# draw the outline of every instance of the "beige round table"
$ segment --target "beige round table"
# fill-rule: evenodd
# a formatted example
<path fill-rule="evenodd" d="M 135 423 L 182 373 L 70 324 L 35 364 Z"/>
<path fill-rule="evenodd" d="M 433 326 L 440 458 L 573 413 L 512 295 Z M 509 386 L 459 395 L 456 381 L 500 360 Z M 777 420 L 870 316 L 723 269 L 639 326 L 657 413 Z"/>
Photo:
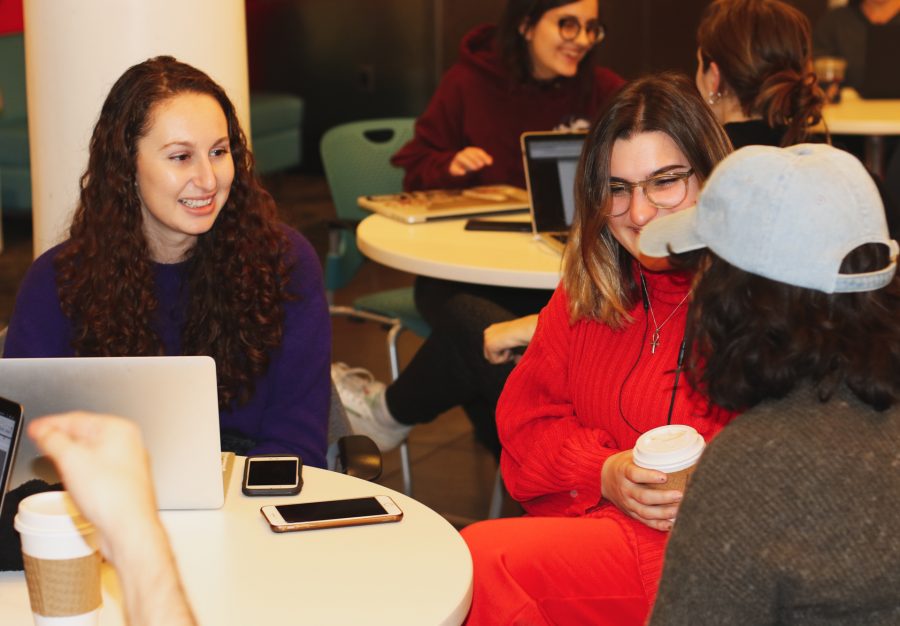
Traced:
<path fill-rule="evenodd" d="M 170 537 L 187 592 L 199 623 L 205 626 L 221 626 L 255 624 L 355 624 L 395 626 L 458 625 L 464 620 L 472 599 L 472 564 L 468 549 L 458 532 L 435 512 L 407 496 L 375 484 L 325 470 L 303 468 L 304 488 L 299 496 L 247 497 L 240 492 L 244 458 L 237 456 L 228 486 L 225 507 L 219 510 L 161 512 L 161 517 Z M 275 534 L 258 510 L 262 505 L 380 495 L 390 495 L 405 514 L 397 523 Z M 33 622 L 23 572 L 1 572 L 0 577 L 0 625 L 26 625 Z M 114 570 L 104 564 L 101 626 L 124 625 L 122 599 Z"/>
<path fill-rule="evenodd" d="M 465 219 L 452 219 L 415 224 L 407 224 L 379 215 L 372 215 L 362 221 L 357 228 L 357 242 L 360 249 L 366 256 L 381 264 L 410 273 L 449 280 L 488 285 L 544 289 L 554 289 L 559 282 L 561 255 L 534 238 L 531 233 L 513 232 L 465 231 Z M 527 213 L 492 217 L 496 220 L 523 221 L 528 219 Z"/>
<path fill-rule="evenodd" d="M 861 98 L 854 89 L 844 88 L 841 93 L 840 103 L 826 105 L 823 110 L 823 115 L 829 131 L 833 134 L 861 135 L 866 137 L 866 164 L 873 173 L 883 176 L 884 150 L 884 136 L 900 135 L 900 100 L 869 100 Z"/>

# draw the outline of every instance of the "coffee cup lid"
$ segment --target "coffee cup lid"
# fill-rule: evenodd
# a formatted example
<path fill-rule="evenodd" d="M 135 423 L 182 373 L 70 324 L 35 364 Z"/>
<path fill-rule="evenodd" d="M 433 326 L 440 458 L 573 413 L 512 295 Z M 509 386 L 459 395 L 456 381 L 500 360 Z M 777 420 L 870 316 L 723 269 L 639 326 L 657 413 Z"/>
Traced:
<path fill-rule="evenodd" d="M 93 526 L 79 511 L 69 495 L 64 491 L 54 491 L 35 494 L 24 499 L 20 502 L 14 522 L 15 529 L 21 532 L 38 532 L 44 534 L 65 534 L 78 533 L 85 534 L 93 531 Z"/>
<path fill-rule="evenodd" d="M 705 446 L 705 442 L 702 436 L 691 426 L 683 425 L 666 425 L 648 431 L 639 437 L 633 449 L 633 459 L 636 464 L 642 467 L 662 471 L 668 473 L 678 471 L 691 466 L 698 460 Z"/>

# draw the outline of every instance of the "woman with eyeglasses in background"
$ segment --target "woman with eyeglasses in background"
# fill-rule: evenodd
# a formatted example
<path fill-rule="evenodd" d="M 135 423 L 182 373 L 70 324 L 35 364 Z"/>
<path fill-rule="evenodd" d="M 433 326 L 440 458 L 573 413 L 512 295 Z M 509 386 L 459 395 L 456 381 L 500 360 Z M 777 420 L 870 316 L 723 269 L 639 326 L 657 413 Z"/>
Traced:
<path fill-rule="evenodd" d="M 640 258 L 636 244 L 642 228 L 659 217 L 693 206 L 703 181 L 732 149 L 727 137 L 687 76 L 670 72 L 638 80 L 624 87 L 600 114 L 586 139 L 576 178 L 576 214 L 564 260 L 563 282 L 540 315 L 533 341 L 508 380 L 497 408 L 503 477 L 510 494 L 521 504 L 529 516 L 476 523 L 462 530 L 474 563 L 474 592 L 470 623 L 589 624 L 640 625 L 648 614 L 661 571 L 663 550 L 682 495 L 678 490 L 651 488 L 666 481 L 666 474 L 635 466 L 631 453 L 639 434 L 667 423 L 690 425 L 709 440 L 734 416 L 714 406 L 679 378 L 692 276 Z"/>
<path fill-rule="evenodd" d="M 416 122 L 415 137 L 393 157 L 392 162 L 405 170 L 404 186 L 407 190 L 468 187 L 481 184 L 508 184 L 524 187 L 525 183 L 519 139 L 522 132 L 560 128 L 586 128 L 598 107 L 623 81 L 613 71 L 595 65 L 592 50 L 606 35 L 599 18 L 598 0 L 509 0 L 499 25 L 482 25 L 469 32 L 462 40 L 458 60 L 445 74 L 426 111 Z"/>
<path fill-rule="evenodd" d="M 445 74 L 425 113 L 417 120 L 414 138 L 395 155 L 392 162 L 406 171 L 404 185 L 407 190 L 499 184 L 526 186 L 519 140 L 522 132 L 573 128 L 586 129 L 599 106 L 625 82 L 610 70 L 595 65 L 593 51 L 606 35 L 599 18 L 599 0 L 509 0 L 499 25 L 478 26 L 463 38 L 459 60 Z M 496 403 L 512 364 L 493 365 L 483 359 L 482 332 L 491 324 L 538 312 L 548 302 L 550 291 L 467 284 L 421 277 L 416 280 L 416 305 L 433 332 L 398 379 L 387 388 L 366 372 L 337 363 L 332 373 L 355 430 L 370 435 L 383 450 L 393 448 L 403 440 L 414 423 L 428 422 L 456 405 L 464 406 L 480 441 L 499 456 L 494 415 Z"/>

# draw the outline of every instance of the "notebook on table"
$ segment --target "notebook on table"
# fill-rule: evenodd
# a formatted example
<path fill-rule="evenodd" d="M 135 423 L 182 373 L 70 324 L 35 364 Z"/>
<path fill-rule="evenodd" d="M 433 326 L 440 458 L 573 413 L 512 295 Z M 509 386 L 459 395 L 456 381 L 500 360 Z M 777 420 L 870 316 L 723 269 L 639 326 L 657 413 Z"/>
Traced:
<path fill-rule="evenodd" d="M 900 51 L 900 26 L 889 24 L 878 25 L 870 24 L 867 28 L 865 62 L 862 82 L 859 87 L 858 92 L 864 99 L 900 99 Z"/>
<path fill-rule="evenodd" d="M 528 132 L 521 135 L 521 143 L 534 237 L 560 253 L 564 249 L 575 212 L 574 189 L 576 171 L 586 133 L 570 132 Z"/>
<path fill-rule="evenodd" d="M 431 220 L 456 218 L 468 216 L 523 212 L 528 209 L 527 192 L 523 189 L 508 185 L 475 186 L 467 189 L 439 190 L 429 190 L 370 196 L 362 196 L 358 198 L 359 206 L 398 221 L 412 224 L 426 222 Z"/>
<path fill-rule="evenodd" d="M 215 363 L 210 357 L 187 356 L 183 357 L 128 357 L 0 359 L 0 396 L 14 398 L 26 408 L 26 421 L 49 414 L 78 410 L 85 410 L 122 416 L 138 423 L 151 459 L 152 475 L 159 507 L 163 509 L 204 509 L 219 508 L 224 504 L 223 459 L 220 450 L 218 403 Z M 60 482 L 51 462 L 40 454 L 31 440 L 24 437 L 20 443 L 9 484 L 12 488 L 32 478 L 39 478 L 50 483 Z"/>

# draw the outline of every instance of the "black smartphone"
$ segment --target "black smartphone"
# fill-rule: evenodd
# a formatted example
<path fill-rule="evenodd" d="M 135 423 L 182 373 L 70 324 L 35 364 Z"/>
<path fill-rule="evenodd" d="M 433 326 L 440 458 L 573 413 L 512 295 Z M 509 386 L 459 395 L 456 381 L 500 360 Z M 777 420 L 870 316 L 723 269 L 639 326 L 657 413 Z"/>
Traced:
<path fill-rule="evenodd" d="M 10 478 L 18 442 L 21 435 L 21 430 L 23 419 L 23 410 L 21 405 L 7 399 L 0 397 L 0 511 L 2 511 L 3 502 Z"/>
<path fill-rule="evenodd" d="M 300 492 L 302 488 L 302 461 L 299 456 L 286 454 L 268 454 L 250 456 L 245 459 L 242 490 L 245 495 L 252 496 L 283 495 L 294 495 Z"/>
<path fill-rule="evenodd" d="M 295 504 L 262 506 L 260 510 L 274 532 L 285 532 L 344 526 L 369 524 L 399 521 L 404 514 L 390 497 L 383 495 L 378 496 L 328 501 L 299 503 Z"/>
<path fill-rule="evenodd" d="M 510 232 L 532 232 L 532 225 L 530 221 L 506 221 L 475 219 L 468 219 L 463 229 L 471 231 L 487 231 Z"/>

